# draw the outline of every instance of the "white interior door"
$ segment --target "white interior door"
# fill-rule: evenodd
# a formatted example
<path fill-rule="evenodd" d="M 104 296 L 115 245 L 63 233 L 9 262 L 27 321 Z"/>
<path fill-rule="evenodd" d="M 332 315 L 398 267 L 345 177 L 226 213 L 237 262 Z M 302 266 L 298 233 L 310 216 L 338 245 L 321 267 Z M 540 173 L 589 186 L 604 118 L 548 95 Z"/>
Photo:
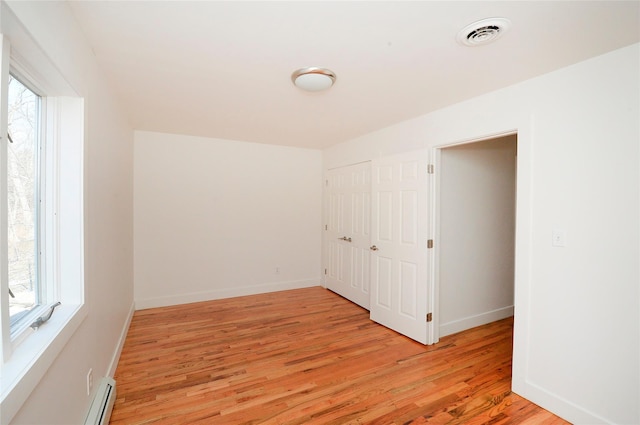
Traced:
<path fill-rule="evenodd" d="M 328 207 L 326 229 L 325 233 L 327 250 L 326 257 L 326 270 L 325 283 L 327 288 L 339 294 L 364 308 L 369 309 L 370 301 L 370 267 L 371 189 L 371 163 L 367 162 L 331 170 L 327 172 L 326 187 L 328 198 Z"/>
<path fill-rule="evenodd" d="M 375 321 L 424 344 L 431 343 L 429 328 L 427 321 L 429 272 L 428 267 L 428 188 L 427 151 L 418 151 L 387 157 L 373 162 L 372 202 L 371 293 L 370 316 Z"/>

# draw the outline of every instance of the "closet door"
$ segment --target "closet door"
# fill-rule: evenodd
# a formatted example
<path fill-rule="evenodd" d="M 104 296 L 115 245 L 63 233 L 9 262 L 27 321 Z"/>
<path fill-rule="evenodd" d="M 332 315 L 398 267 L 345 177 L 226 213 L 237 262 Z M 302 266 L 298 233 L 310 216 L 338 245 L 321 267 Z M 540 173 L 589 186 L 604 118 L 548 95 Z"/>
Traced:
<path fill-rule="evenodd" d="M 326 189 L 328 197 L 327 223 L 325 228 L 326 264 L 326 272 L 325 281 L 326 287 L 368 310 L 370 302 L 370 257 L 371 177 L 371 163 L 367 162 L 350 166 L 329 170 L 326 179 Z"/>
<path fill-rule="evenodd" d="M 428 239 L 428 188 L 427 155 L 426 150 L 402 154 L 374 161 L 373 168 L 372 201 L 371 292 L 370 317 L 375 321 L 424 344 L 428 343 L 427 307 L 428 303 L 428 280 L 429 276 L 427 243 Z"/>

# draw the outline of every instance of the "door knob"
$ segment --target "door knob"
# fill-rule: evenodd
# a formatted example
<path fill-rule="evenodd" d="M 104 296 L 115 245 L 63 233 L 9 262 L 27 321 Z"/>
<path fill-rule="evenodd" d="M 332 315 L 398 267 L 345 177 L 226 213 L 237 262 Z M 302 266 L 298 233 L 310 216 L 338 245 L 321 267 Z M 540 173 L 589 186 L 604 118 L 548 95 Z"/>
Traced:
<path fill-rule="evenodd" d="M 379 248 L 375 245 L 374 245 L 370 247 L 370 250 L 375 251 L 379 250 L 377 249 Z"/>

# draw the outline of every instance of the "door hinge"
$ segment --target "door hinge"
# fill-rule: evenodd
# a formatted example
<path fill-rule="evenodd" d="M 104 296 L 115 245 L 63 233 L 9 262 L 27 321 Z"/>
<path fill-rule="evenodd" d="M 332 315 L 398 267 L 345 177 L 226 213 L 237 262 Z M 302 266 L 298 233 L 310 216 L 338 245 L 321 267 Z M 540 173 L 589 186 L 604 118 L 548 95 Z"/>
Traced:
<path fill-rule="evenodd" d="M 426 320 L 427 324 L 428 322 L 432 322 L 433 316 L 432 318 L 432 313 L 428 313 L 426 316 Z"/>
<path fill-rule="evenodd" d="M 327 186 L 328 188 L 329 184 L 329 180 L 325 180 L 325 186 Z"/>
<path fill-rule="evenodd" d="M 432 164 L 428 164 L 427 169 L 428 174 L 434 174 L 434 165 Z"/>
<path fill-rule="evenodd" d="M 327 272 L 327 268 L 324 269 L 324 273 L 326 276 Z"/>
<path fill-rule="evenodd" d="M 325 230 L 328 230 L 328 225 L 325 225 Z"/>
<path fill-rule="evenodd" d="M 434 243 L 433 239 L 429 239 L 427 242 L 427 248 L 429 249 L 433 248 L 434 244 Z"/>

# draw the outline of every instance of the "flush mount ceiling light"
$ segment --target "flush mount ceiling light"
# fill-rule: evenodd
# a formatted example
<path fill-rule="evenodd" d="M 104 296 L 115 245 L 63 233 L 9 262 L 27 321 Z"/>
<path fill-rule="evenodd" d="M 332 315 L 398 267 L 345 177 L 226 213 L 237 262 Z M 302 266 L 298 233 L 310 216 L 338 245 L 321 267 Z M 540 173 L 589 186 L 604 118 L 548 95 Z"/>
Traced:
<path fill-rule="evenodd" d="M 456 38 L 459 43 L 468 46 L 476 46 L 490 43 L 496 40 L 500 37 L 507 31 L 511 24 L 510 20 L 503 18 L 488 18 L 473 23 L 465 27 L 459 32 Z"/>
<path fill-rule="evenodd" d="M 321 91 L 330 88 L 334 83 L 336 79 L 335 73 L 328 69 L 313 67 L 308 67 L 295 70 L 291 76 L 293 84 L 302 89 L 308 91 Z"/>

